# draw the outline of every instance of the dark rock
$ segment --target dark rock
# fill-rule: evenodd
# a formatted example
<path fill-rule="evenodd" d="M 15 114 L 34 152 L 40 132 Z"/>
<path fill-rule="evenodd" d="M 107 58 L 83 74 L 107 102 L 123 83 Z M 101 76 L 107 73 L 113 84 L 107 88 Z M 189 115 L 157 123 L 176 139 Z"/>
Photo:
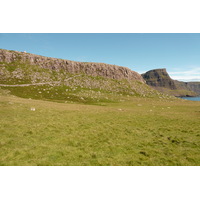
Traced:
<path fill-rule="evenodd" d="M 163 87 L 168 88 L 173 90 L 177 89 L 177 88 L 174 82 L 170 77 L 167 72 L 166 69 L 154 69 L 156 70 L 151 70 L 147 72 L 144 74 L 142 74 L 143 78 L 145 79 L 147 84 L 154 87 Z"/>

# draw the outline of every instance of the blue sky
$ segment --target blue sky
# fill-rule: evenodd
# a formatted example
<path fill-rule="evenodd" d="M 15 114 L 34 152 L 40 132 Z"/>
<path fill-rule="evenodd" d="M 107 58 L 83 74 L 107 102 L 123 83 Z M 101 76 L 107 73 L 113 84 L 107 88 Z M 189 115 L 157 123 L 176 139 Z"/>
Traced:
<path fill-rule="evenodd" d="M 122 33 L 118 34 L 114 33 L 100 34 L 83 34 L 79 33 L 75 34 L 62 33 L 54 34 L 36 34 L 24 33 L 20 34 L 10 33 L 12 34 L 0 33 L 0 48 L 4 49 L 21 51 L 25 51 L 36 54 L 51 57 L 61 58 L 71 60 L 89 62 L 101 62 L 110 64 L 114 64 L 127 67 L 137 72 L 142 73 L 152 69 L 161 68 L 166 68 L 172 78 L 185 81 L 200 81 L 200 34 L 152 34 L 145 33 L 141 34 L 136 33 L 134 34 L 128 33 L 126 34 Z"/>

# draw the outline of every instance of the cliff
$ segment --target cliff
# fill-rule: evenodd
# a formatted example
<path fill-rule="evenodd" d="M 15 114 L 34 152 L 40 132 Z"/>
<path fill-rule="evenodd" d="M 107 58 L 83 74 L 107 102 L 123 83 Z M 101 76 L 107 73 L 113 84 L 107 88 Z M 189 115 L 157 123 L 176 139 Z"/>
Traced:
<path fill-rule="evenodd" d="M 195 92 L 199 95 L 200 95 L 200 82 L 186 82 L 186 87 Z"/>
<path fill-rule="evenodd" d="M 142 74 L 142 76 L 146 81 L 147 84 L 154 87 L 162 87 L 174 90 L 177 89 L 175 84 L 173 80 L 171 79 L 166 70 L 167 69 L 154 69 L 156 70 L 151 70 L 147 72 L 144 74 Z"/>
<path fill-rule="evenodd" d="M 144 83 L 144 81 L 141 75 L 140 74 L 125 67 L 101 63 L 87 62 L 77 62 L 68 60 L 53 58 L 41 56 L 23 52 L 21 52 L 5 50 L 0 49 L 0 62 L 10 63 L 15 62 L 23 63 L 27 63 L 31 65 L 36 65 L 42 68 L 50 69 L 56 71 L 63 70 L 69 73 L 73 74 L 77 74 L 82 73 L 88 75 L 95 76 L 99 76 L 113 79 L 120 80 L 124 79 L 131 80 L 137 80 Z"/>
<path fill-rule="evenodd" d="M 182 82 L 175 80 L 171 79 L 171 78 L 167 72 L 166 69 L 154 69 L 142 74 L 142 76 L 146 81 L 147 84 L 155 89 L 159 91 L 170 95 L 179 96 L 198 96 L 200 93 L 200 83 L 190 83 Z"/>

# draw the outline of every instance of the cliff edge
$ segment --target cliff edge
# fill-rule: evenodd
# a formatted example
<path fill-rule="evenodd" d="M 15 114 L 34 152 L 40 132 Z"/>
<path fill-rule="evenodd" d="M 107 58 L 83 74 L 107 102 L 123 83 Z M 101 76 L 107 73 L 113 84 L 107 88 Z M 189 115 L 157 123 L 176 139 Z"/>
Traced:
<path fill-rule="evenodd" d="M 61 59 L 46 57 L 33 54 L 24 52 L 13 51 L 0 49 L 0 62 L 10 63 L 15 62 L 24 63 L 28 63 L 31 65 L 36 65 L 41 67 L 42 68 L 51 69 L 56 71 L 63 70 L 64 70 L 69 73 L 73 74 L 77 74 L 82 73 L 88 75 L 94 76 L 98 76 L 119 80 L 125 79 L 130 80 L 137 80 L 144 83 L 145 82 L 141 75 L 137 72 L 133 71 L 128 68 L 115 65 L 101 63 L 87 62 L 79 62 Z"/>
<path fill-rule="evenodd" d="M 179 97 L 182 96 L 196 96 L 200 95 L 200 83 L 188 83 L 175 80 L 171 79 L 171 78 L 164 67 L 163 69 L 157 69 L 151 70 L 143 74 L 142 75 L 148 85 L 159 91 L 164 93 L 167 94 Z"/>

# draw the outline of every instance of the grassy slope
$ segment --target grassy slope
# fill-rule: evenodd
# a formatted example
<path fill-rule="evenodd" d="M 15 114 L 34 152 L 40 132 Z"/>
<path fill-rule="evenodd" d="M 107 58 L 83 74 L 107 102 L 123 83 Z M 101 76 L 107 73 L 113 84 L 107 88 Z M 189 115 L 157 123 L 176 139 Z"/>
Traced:
<path fill-rule="evenodd" d="M 183 100 L 173 100 L 153 98 L 130 97 L 124 96 L 123 100 L 116 103 L 110 103 L 104 102 L 104 106 L 66 103 L 59 103 L 47 101 L 25 99 L 5 94 L 5 90 L 1 90 L 0 101 L 0 131 L 1 135 L 0 146 L 0 165 L 200 165 L 200 134 L 199 130 L 200 110 L 200 102 L 191 102 Z M 35 107 L 36 111 L 31 111 L 31 107 Z"/>

